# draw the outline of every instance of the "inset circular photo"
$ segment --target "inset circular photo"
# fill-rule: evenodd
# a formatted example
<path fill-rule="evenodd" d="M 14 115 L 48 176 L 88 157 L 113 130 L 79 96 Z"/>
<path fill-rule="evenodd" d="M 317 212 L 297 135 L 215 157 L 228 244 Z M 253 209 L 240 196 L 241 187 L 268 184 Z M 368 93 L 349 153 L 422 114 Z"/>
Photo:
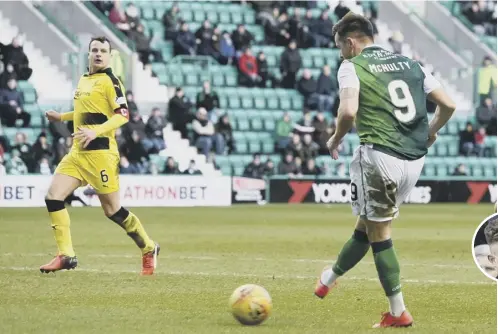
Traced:
<path fill-rule="evenodd" d="M 495 213 L 484 220 L 481 223 L 474 234 L 472 249 L 473 257 L 476 264 L 483 274 L 492 279 L 498 282 L 498 213 Z"/>

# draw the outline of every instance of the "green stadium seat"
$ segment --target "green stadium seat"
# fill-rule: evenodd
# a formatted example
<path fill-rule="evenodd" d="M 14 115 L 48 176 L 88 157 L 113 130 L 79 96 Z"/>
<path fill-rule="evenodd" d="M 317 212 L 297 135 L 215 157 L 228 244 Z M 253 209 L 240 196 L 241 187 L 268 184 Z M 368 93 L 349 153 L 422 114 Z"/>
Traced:
<path fill-rule="evenodd" d="M 217 14 L 219 14 L 219 23 L 223 24 L 227 24 L 232 23 L 231 20 L 230 13 L 225 11 L 221 11 Z"/>
<path fill-rule="evenodd" d="M 225 84 L 224 75 L 221 73 L 213 73 L 212 80 L 212 84 L 215 86 L 224 86 Z"/>
<path fill-rule="evenodd" d="M 195 86 L 199 85 L 200 81 L 199 77 L 198 77 L 197 73 L 187 73 L 185 76 L 184 81 L 186 85 L 191 86 Z"/>
<path fill-rule="evenodd" d="M 249 131 L 250 129 L 250 123 L 248 118 L 238 118 L 237 121 L 237 130 L 240 131 Z"/>
<path fill-rule="evenodd" d="M 255 23 L 255 13 L 251 11 L 252 12 L 248 12 L 244 13 L 244 23 L 248 25 L 251 25 Z"/>
<path fill-rule="evenodd" d="M 28 104 L 35 103 L 37 99 L 36 92 L 35 90 L 25 90 L 24 92 L 23 90 L 24 103 Z"/>
<path fill-rule="evenodd" d="M 471 170 L 472 170 L 472 176 L 475 177 L 482 177 L 484 176 L 484 172 L 482 166 L 473 166 Z"/>
<path fill-rule="evenodd" d="M 240 100 L 238 96 L 232 96 L 228 97 L 228 104 L 229 108 L 235 108 L 237 109 L 241 107 L 241 105 Z"/>
<path fill-rule="evenodd" d="M 290 110 L 291 108 L 291 101 L 289 97 L 281 97 L 279 101 L 280 101 L 280 109 L 286 110 Z"/>
<path fill-rule="evenodd" d="M 246 109 L 254 108 L 253 107 L 253 98 L 250 96 L 244 96 L 242 99 L 242 107 Z"/>
<path fill-rule="evenodd" d="M 251 118 L 251 130 L 254 131 L 262 131 L 263 129 L 263 123 L 261 118 Z"/>
<path fill-rule="evenodd" d="M 248 152 L 247 142 L 245 141 L 236 141 L 235 144 L 236 152 L 239 154 L 244 154 Z"/>
<path fill-rule="evenodd" d="M 278 109 L 279 107 L 279 103 L 277 97 L 270 97 L 266 99 L 267 103 L 267 107 L 271 109 Z"/>
<path fill-rule="evenodd" d="M 455 139 L 448 142 L 448 155 L 451 156 L 457 156 L 459 151 L 459 142 Z"/>
<path fill-rule="evenodd" d="M 302 63 L 304 68 L 310 68 L 314 65 L 313 64 L 312 58 L 306 55 L 307 56 L 302 57 Z M 300 76 L 299 73 L 298 75 Z"/>
<path fill-rule="evenodd" d="M 218 17 L 218 16 L 217 12 L 213 11 L 207 11 L 207 15 L 206 16 L 208 21 L 215 23 L 219 22 Z"/>
<path fill-rule="evenodd" d="M 235 73 L 227 73 L 225 76 L 225 81 L 227 86 L 237 86 L 237 74 Z"/>
<path fill-rule="evenodd" d="M 249 151 L 251 154 L 258 153 L 261 151 L 261 146 L 259 141 L 250 141 L 249 144 Z"/>
<path fill-rule="evenodd" d="M 194 21 L 198 22 L 202 22 L 206 19 L 205 12 L 197 10 L 194 10 L 193 15 L 194 13 Z M 194 30 L 198 30 L 196 29 L 191 29 Z"/>
<path fill-rule="evenodd" d="M 141 19 L 142 17 L 145 21 L 150 20 L 154 20 L 155 18 L 155 12 L 153 8 L 151 7 L 142 7 L 142 12 Z M 146 4 L 145 2 L 144 4 Z"/>
<path fill-rule="evenodd" d="M 234 12 L 230 13 L 231 18 L 230 22 L 228 22 L 226 23 L 239 24 L 243 23 L 243 17 L 242 13 L 238 12 Z"/>
<path fill-rule="evenodd" d="M 264 129 L 267 131 L 274 131 L 275 129 L 276 124 L 274 120 L 271 118 L 265 118 L 263 122 L 264 122 Z"/>
<path fill-rule="evenodd" d="M 272 142 L 268 142 L 266 141 L 262 143 L 262 152 L 265 154 L 270 154 L 274 152 L 274 143 Z"/>
<path fill-rule="evenodd" d="M 423 171 L 423 175 L 430 177 L 432 177 L 436 176 L 436 170 L 434 165 L 430 164 L 426 164 L 424 167 Z"/>

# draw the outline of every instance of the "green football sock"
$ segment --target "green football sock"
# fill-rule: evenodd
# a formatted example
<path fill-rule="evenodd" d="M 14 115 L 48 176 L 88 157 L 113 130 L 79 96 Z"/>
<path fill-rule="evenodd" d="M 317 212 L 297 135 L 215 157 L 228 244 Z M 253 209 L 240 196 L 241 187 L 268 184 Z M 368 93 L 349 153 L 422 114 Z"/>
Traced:
<path fill-rule="evenodd" d="M 370 246 L 367 235 L 364 231 L 355 230 L 353 236 L 346 242 L 341 251 L 336 262 L 333 267 L 332 270 L 337 276 L 341 276 L 354 267 L 366 255 L 368 251 Z"/>
<path fill-rule="evenodd" d="M 380 281 L 387 297 L 389 297 L 401 292 L 400 277 L 400 268 L 395 251 L 393 247 L 392 240 L 390 239 L 384 241 L 372 243 L 372 248 L 374 255 L 374 259 Z"/>

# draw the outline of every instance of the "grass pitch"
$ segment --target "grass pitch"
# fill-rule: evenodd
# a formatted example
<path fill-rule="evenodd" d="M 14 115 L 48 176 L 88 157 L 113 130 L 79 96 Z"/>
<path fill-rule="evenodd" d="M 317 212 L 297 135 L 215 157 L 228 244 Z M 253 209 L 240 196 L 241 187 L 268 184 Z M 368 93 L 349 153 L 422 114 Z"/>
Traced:
<path fill-rule="evenodd" d="M 141 219 L 152 238 L 160 242 L 162 249 L 156 277 L 139 277 L 141 258 L 133 243 L 119 227 L 105 218 L 98 208 L 71 208 L 73 242 L 80 262 L 77 270 L 47 275 L 40 274 L 37 267 L 50 259 L 56 250 L 46 209 L 0 209 L 0 333 L 176 333 L 361 333 L 373 331 L 370 326 L 380 319 L 380 313 L 389 309 L 378 280 L 371 253 L 342 279 L 339 286 L 323 301 L 313 296 L 315 281 L 323 266 L 336 256 L 351 233 L 355 222 L 348 206 L 303 205 L 293 206 L 268 205 L 264 206 L 235 206 L 228 208 L 139 208 L 133 210 Z M 407 305 L 415 319 L 414 328 L 398 330 L 406 333 L 496 333 L 496 285 L 482 274 L 474 264 L 471 253 L 471 239 L 478 224 L 493 211 L 491 205 L 403 205 L 400 218 L 395 222 L 393 239 L 401 263 L 403 291 Z M 228 310 L 228 299 L 234 288 L 246 283 L 262 284 L 272 295 L 274 307 L 270 318 L 259 327 L 243 327 L 234 320 Z"/>

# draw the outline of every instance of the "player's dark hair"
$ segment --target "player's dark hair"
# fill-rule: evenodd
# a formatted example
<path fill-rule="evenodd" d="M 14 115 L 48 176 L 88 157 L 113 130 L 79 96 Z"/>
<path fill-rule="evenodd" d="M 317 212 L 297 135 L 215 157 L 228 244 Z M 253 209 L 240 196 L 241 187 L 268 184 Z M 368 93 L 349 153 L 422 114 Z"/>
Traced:
<path fill-rule="evenodd" d="M 109 49 L 111 52 L 112 48 L 111 43 L 109 39 L 107 37 L 103 36 L 99 36 L 95 37 L 92 37 L 89 43 L 88 48 L 90 52 L 90 47 L 92 42 L 94 41 L 98 41 L 104 44 L 105 43 L 107 42 L 109 45 Z"/>
<path fill-rule="evenodd" d="M 368 37 L 372 39 L 374 38 L 373 26 L 369 20 L 361 15 L 350 12 L 340 20 L 334 26 L 332 30 L 332 35 L 338 34 L 339 38 L 343 38 L 352 33 L 356 34 L 359 37 Z"/>
<path fill-rule="evenodd" d="M 488 219 L 487 225 L 484 230 L 484 232 L 486 239 L 486 243 L 490 244 L 498 242 L 498 217 L 494 217 L 489 220 Z"/>

